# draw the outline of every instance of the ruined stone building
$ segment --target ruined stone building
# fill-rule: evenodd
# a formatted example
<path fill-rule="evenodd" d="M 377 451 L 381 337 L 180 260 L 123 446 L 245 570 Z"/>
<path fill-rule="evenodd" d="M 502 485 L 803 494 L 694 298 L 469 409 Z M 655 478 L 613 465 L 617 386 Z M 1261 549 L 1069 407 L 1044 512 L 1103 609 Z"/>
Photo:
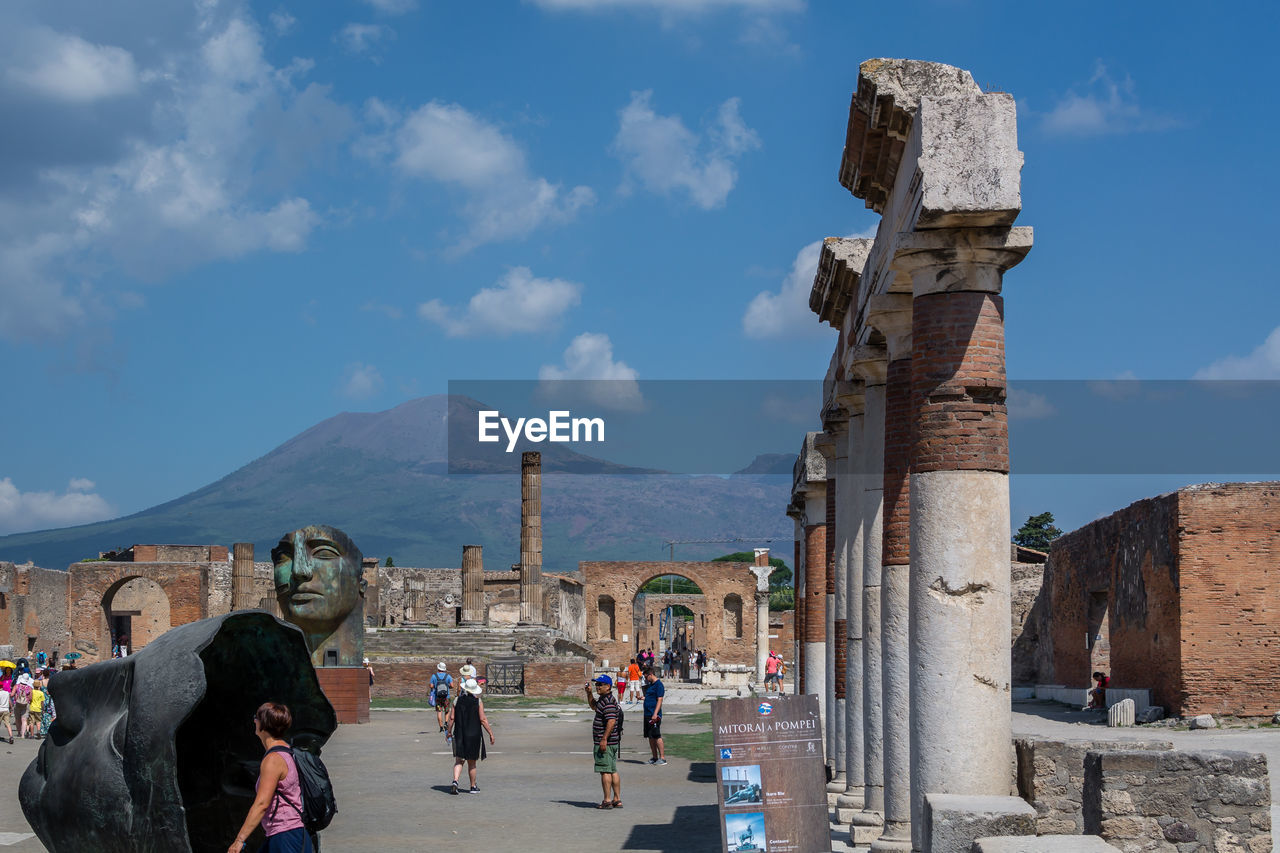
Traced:
<path fill-rule="evenodd" d="M 1041 627 L 1041 644 L 1053 666 L 1045 681 L 1086 686 L 1093 671 L 1107 672 L 1115 686 L 1151 689 L 1153 702 L 1173 715 L 1218 714 L 1269 716 L 1280 706 L 1280 482 L 1195 485 L 1141 501 L 1055 540 L 1045 574 L 1042 608 L 1047 617 L 1047 631 Z"/>

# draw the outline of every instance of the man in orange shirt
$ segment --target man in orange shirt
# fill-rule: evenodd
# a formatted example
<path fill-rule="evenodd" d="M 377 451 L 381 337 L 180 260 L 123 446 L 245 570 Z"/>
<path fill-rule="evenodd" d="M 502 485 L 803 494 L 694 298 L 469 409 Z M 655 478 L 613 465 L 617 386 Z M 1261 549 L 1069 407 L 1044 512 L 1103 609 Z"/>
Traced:
<path fill-rule="evenodd" d="M 627 670 L 627 701 L 633 704 L 642 698 L 641 671 L 636 659 L 632 658 Z"/>

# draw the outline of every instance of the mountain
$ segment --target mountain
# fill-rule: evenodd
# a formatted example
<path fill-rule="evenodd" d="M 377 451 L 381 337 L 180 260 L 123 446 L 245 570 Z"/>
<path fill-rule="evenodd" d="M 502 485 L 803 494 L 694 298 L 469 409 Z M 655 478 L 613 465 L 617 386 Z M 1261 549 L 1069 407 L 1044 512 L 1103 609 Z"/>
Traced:
<path fill-rule="evenodd" d="M 570 572 L 580 560 L 656 560 L 666 558 L 665 540 L 747 539 L 792 538 L 793 524 L 784 514 L 791 486 L 790 464 L 784 476 L 750 472 L 763 456 L 736 477 L 684 476 L 621 466 L 549 444 L 531 445 L 463 461 L 455 454 L 454 467 L 478 473 L 449 474 L 449 424 L 475 424 L 472 414 L 481 404 L 468 398 L 437 395 L 409 401 L 382 413 L 342 413 L 320 423 L 218 481 L 179 498 L 123 518 L 74 527 L 0 536 L 0 559 L 58 568 L 105 550 L 137 543 L 211 543 L 254 542 L 260 561 L 283 533 L 311 523 L 328 523 L 347 531 L 366 556 L 393 557 L 398 566 L 459 566 L 463 544 L 482 544 L 487 568 L 506 568 L 519 559 L 520 449 L 540 449 L 543 461 L 542 512 L 544 569 Z M 704 559 L 741 548 L 732 544 L 678 546 L 677 559 Z"/>
<path fill-rule="evenodd" d="M 735 472 L 734 476 L 747 475 L 773 475 L 784 476 L 789 478 L 793 476 L 793 470 L 796 459 L 796 454 L 769 453 L 757 455 L 753 461 L 746 467 Z"/>

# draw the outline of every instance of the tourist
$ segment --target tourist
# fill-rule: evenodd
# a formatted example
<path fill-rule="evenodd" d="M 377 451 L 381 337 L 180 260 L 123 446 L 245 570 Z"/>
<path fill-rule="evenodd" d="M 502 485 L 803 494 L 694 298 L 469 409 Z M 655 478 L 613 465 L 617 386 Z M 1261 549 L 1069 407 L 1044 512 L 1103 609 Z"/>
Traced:
<path fill-rule="evenodd" d="M 0 724 L 3 724 L 8 734 L 7 741 L 10 745 L 14 743 L 13 731 L 11 723 L 11 698 L 8 690 L 0 689 Z M 8 673 L 7 667 L 4 672 Z"/>
<path fill-rule="evenodd" d="M 617 762 L 620 746 L 622 712 L 612 691 L 613 682 L 610 676 L 602 675 L 585 685 L 589 704 L 595 713 L 592 726 L 594 766 L 595 772 L 599 773 L 604 798 L 597 808 L 602 809 L 622 808 L 620 778 L 617 769 Z"/>
<path fill-rule="evenodd" d="M 1101 709 L 1106 709 L 1105 695 L 1107 686 L 1109 685 L 1109 678 L 1102 672 L 1096 671 L 1091 675 L 1095 683 L 1094 688 L 1088 691 L 1088 701 L 1086 705 L 1082 710 Z"/>
<path fill-rule="evenodd" d="M 632 658 L 627 670 L 628 676 L 627 683 L 628 701 L 633 704 L 643 696 L 641 668 L 636 659 Z"/>
<path fill-rule="evenodd" d="M 31 700 L 28 713 L 29 723 L 26 737 L 35 739 L 43 736 L 43 711 L 46 698 L 46 694 L 38 683 L 33 687 Z"/>
<path fill-rule="evenodd" d="M 644 736 L 649 742 L 651 753 L 650 765 L 666 766 L 664 745 L 661 734 L 661 712 L 665 694 L 665 686 L 652 669 L 645 671 L 645 688 L 643 709 L 644 717 Z"/>
<path fill-rule="evenodd" d="M 12 666 L 5 666 L 0 672 L 3 672 L 0 676 L 0 692 L 10 693 L 13 685 L 13 670 Z"/>
<path fill-rule="evenodd" d="M 367 657 L 363 657 L 363 665 L 367 672 L 369 681 L 370 688 L 374 683 L 374 671 L 371 665 L 371 660 Z"/>
<path fill-rule="evenodd" d="M 781 681 L 780 671 L 781 660 L 775 651 L 769 650 L 765 668 L 765 677 L 764 684 L 766 693 L 771 684 L 781 693 L 780 683 Z"/>
<path fill-rule="evenodd" d="M 433 674 L 429 682 L 429 701 L 436 709 L 437 719 L 440 732 L 445 732 L 445 719 L 449 711 L 452 700 L 451 692 L 453 680 L 447 671 L 447 665 L 443 662 L 439 662 L 437 666 L 437 672 Z"/>
<path fill-rule="evenodd" d="M 467 764 L 471 794 L 478 794 L 477 777 L 477 761 L 485 759 L 486 753 L 482 731 L 488 734 L 490 746 L 496 744 L 495 736 L 485 714 L 481 697 L 482 689 L 474 678 L 469 678 L 461 683 L 458 699 L 449 712 L 448 725 L 452 734 L 454 762 L 453 779 L 450 794 L 459 794 L 458 783 L 464 760 Z"/>
<path fill-rule="evenodd" d="M 227 853 L 241 853 L 252 830 L 260 823 L 267 838 L 259 853 L 311 853 L 314 849 L 302 817 L 302 792 L 296 765 L 291 751 L 284 737 L 292 724 L 292 717 L 286 705 L 267 701 L 259 707 L 253 717 L 254 732 L 266 752 L 260 765 L 255 798 L 247 817 Z"/>
<path fill-rule="evenodd" d="M 54 702 L 51 693 L 46 685 L 44 689 L 45 697 L 41 722 L 41 736 L 47 735 L 52 724 L 56 717 Z"/>
<path fill-rule="evenodd" d="M 476 679 L 479 684 L 477 668 L 473 665 L 472 661 L 469 657 L 461 668 L 460 666 L 460 678 L 463 682 L 468 679 Z M 459 696 L 461 693 L 461 685 L 459 685 Z"/>
<path fill-rule="evenodd" d="M 29 708 L 34 692 L 34 680 L 29 671 L 22 671 L 25 658 L 18 661 L 20 673 L 14 680 L 11 695 L 14 716 L 19 728 L 19 737 L 26 738 L 29 724 Z"/>

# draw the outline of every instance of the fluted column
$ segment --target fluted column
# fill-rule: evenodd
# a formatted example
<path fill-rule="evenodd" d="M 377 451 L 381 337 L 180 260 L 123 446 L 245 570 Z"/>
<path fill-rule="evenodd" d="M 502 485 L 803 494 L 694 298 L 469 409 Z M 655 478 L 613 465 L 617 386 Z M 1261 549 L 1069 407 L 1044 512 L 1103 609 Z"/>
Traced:
<path fill-rule="evenodd" d="M 912 743 L 912 816 L 918 822 L 925 794 L 1008 795 L 1011 750 L 1010 667 L 1009 638 L 1010 598 L 1008 446 L 1002 297 L 1000 293 L 1003 272 L 1021 260 L 1031 246 L 1030 229 L 939 229 L 905 235 L 895 257 L 894 268 L 910 274 L 912 286 L 912 343 L 918 356 L 912 360 L 912 417 L 915 427 L 910 456 L 910 599 Z M 964 738 L 939 737 L 940 732 L 964 730 Z"/>
<path fill-rule="evenodd" d="M 232 584 L 231 611 L 254 609 L 259 606 L 259 597 L 254 594 L 254 543 L 233 543 Z"/>
<path fill-rule="evenodd" d="M 543 625 L 541 501 L 541 461 L 539 452 L 523 452 L 522 457 L 521 480 L 522 493 L 521 512 L 520 600 L 519 625 Z"/>
<path fill-rule="evenodd" d="M 467 627 L 475 627 L 484 625 L 485 615 L 483 584 L 483 568 L 482 545 L 464 545 L 461 571 L 463 587 L 461 625 Z"/>
<path fill-rule="evenodd" d="M 862 588 L 864 531 L 861 511 L 862 485 L 858 460 L 862 451 L 863 433 L 863 385 L 859 382 L 847 382 L 845 393 L 838 398 L 848 413 L 848 424 L 844 442 L 844 460 L 837 473 L 840 480 L 839 493 L 838 525 L 847 532 L 840 538 L 845 558 L 844 575 L 846 588 L 843 641 L 845 645 L 845 788 L 836 803 L 838 823 L 848 823 L 863 809 L 865 793 L 864 729 L 865 697 L 862 687 L 863 673 L 862 637 Z"/>

